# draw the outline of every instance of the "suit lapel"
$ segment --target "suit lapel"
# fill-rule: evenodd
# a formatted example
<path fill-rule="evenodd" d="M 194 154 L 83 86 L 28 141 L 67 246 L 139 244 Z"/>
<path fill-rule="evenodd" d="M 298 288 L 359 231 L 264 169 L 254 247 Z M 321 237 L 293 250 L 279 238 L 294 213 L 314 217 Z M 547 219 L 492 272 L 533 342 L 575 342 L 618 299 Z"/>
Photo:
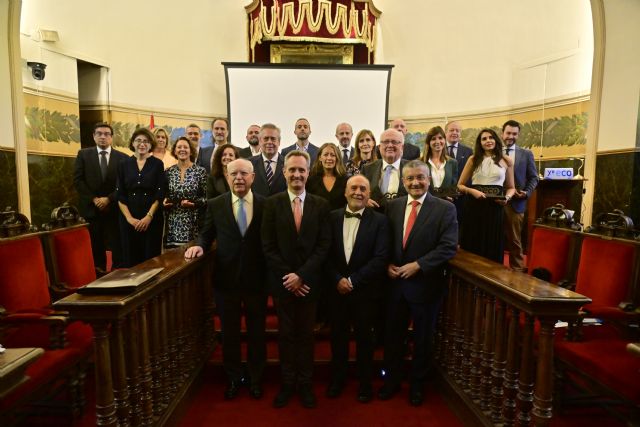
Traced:
<path fill-rule="evenodd" d="M 230 191 L 224 195 L 225 199 L 224 204 L 225 208 L 223 210 L 222 214 L 225 215 L 225 222 L 229 224 L 236 231 L 238 235 L 241 235 L 238 225 L 233 212 L 232 199 Z"/>
<path fill-rule="evenodd" d="M 305 198 L 303 209 L 302 221 L 301 224 L 300 231 L 299 235 L 303 235 L 305 229 L 309 227 L 309 223 L 311 215 L 315 208 L 315 202 L 307 191 Z M 295 221 L 294 223 L 294 230 L 295 228 Z M 293 212 L 292 215 L 293 218 Z M 291 210 L 292 213 L 292 209 Z"/>
<path fill-rule="evenodd" d="M 346 266 L 346 260 L 344 246 L 344 240 L 343 236 L 344 234 L 343 230 L 344 226 L 344 208 L 340 210 L 340 215 L 337 219 L 337 226 L 333 238 L 335 239 L 338 249 L 338 251 L 341 255 L 341 259 Z"/>
<path fill-rule="evenodd" d="M 413 227 L 407 239 L 405 248 L 408 248 L 413 238 L 418 232 L 419 229 L 424 226 L 427 220 L 431 213 L 429 196 L 431 195 L 427 194 L 417 216 Z"/>
<path fill-rule="evenodd" d="M 373 217 L 372 213 L 367 207 L 363 213 L 356 235 L 351 255 L 351 259 L 353 259 L 354 254 L 358 251 L 363 244 L 362 241 L 366 239 L 370 234 L 368 231 L 370 225 Z M 344 219 L 344 215 L 342 218 Z M 344 254 L 344 247 L 343 252 Z"/>

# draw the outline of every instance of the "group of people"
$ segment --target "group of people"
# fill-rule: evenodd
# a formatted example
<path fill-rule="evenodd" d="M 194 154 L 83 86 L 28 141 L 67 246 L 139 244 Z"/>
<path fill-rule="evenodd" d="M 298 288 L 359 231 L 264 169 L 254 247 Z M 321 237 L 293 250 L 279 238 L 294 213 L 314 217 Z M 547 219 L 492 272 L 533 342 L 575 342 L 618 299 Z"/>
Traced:
<path fill-rule="evenodd" d="M 104 268 L 105 247 L 112 248 L 114 267 L 129 267 L 161 253 L 162 235 L 167 246 L 196 242 L 184 252 L 186 260 L 199 257 L 216 241 L 215 295 L 224 335 L 223 360 L 228 379 L 225 397 L 232 400 L 239 392 L 244 376 L 240 354 L 240 321 L 244 306 L 247 328 L 249 395 L 262 398 L 262 375 L 266 360 L 265 325 L 267 294 L 273 295 L 278 321 L 282 385 L 272 405 L 284 408 L 297 391 L 304 407 L 315 407 L 317 403 L 312 387 L 313 335 L 320 300 L 331 329 L 332 373 L 326 396 L 339 397 L 347 380 L 349 336 L 353 327 L 357 346 L 358 402 L 372 401 L 374 330 L 384 337 L 385 382 L 377 397 L 390 400 L 401 388 L 407 328 L 413 322 L 413 356 L 409 376 L 409 403 L 422 405 L 431 355 L 435 319 L 446 290 L 446 264 L 455 254 L 458 246 L 502 263 L 502 234 L 505 229 L 513 269 L 524 269 L 520 239 L 525 201 L 538 183 L 532 153 L 515 146 L 521 126 L 515 121 L 505 122 L 502 140 L 491 128 L 480 131 L 473 150 L 460 143 L 462 129 L 456 121 L 429 130 L 422 155 L 418 147 L 405 143 L 406 123 L 398 118 L 381 134 L 379 144 L 370 130 L 359 131 L 352 146 L 353 128 L 346 122 L 336 126 L 336 142 L 315 146 L 309 140 L 312 126 L 304 117 L 294 123 L 295 144 L 280 150 L 281 130 L 273 124 L 249 126 L 246 137 L 249 147 L 240 150 L 228 142 L 228 122 L 218 118 L 212 123 L 213 147 L 200 147 L 201 129 L 193 123 L 169 150 L 173 160 L 167 159 L 168 134 L 162 129 L 137 129 L 130 138 L 131 158 L 111 148 L 113 130 L 107 123 L 96 124 L 93 135 L 97 147 L 82 149 L 77 156 L 74 180 L 80 196 L 80 212 L 89 222 L 96 268 Z"/>

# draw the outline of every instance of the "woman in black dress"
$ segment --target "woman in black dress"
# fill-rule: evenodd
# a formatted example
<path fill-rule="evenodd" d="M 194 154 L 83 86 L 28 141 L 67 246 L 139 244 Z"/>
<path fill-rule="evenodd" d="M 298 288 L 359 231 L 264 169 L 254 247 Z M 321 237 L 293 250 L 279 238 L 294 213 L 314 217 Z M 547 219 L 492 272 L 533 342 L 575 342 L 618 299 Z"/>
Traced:
<path fill-rule="evenodd" d="M 139 128 L 131 135 L 129 148 L 134 152 L 133 156 L 118 164 L 118 180 L 116 192 L 121 215 L 119 220 L 122 239 L 124 267 L 131 267 L 160 254 L 162 245 L 163 221 L 162 210 L 158 208 L 165 195 L 166 185 L 163 162 L 152 155 L 155 144 L 155 139 L 152 133 L 146 128 Z"/>
<path fill-rule="evenodd" d="M 376 149 L 376 141 L 372 132 L 367 129 L 362 129 L 357 135 L 355 141 L 355 153 L 353 158 L 345 165 L 347 176 L 351 176 L 360 174 L 364 166 L 368 163 L 377 160 Z"/>
<path fill-rule="evenodd" d="M 311 172 L 306 185 L 306 190 L 327 200 L 332 210 L 344 207 L 346 204 L 345 191 L 347 176 L 340 154 L 336 145 L 332 143 L 325 143 L 319 149 L 317 158 L 311 168 Z"/>
<path fill-rule="evenodd" d="M 213 157 L 211 172 L 207 180 L 207 186 L 206 190 L 207 198 L 213 198 L 224 193 L 229 191 L 229 188 L 226 177 L 226 165 L 232 161 L 239 158 L 239 152 L 238 148 L 231 144 L 223 144 L 215 150 Z"/>

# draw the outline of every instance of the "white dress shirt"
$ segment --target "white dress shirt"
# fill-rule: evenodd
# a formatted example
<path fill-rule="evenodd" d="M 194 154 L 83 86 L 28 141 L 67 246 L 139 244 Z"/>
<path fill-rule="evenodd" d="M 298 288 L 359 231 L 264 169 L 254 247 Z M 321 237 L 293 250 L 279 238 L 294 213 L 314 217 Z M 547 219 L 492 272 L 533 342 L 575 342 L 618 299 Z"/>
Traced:
<path fill-rule="evenodd" d="M 112 148 L 113 147 L 109 146 L 105 149 L 103 149 L 98 146 L 96 146 L 98 155 L 99 162 L 101 157 L 101 156 L 100 152 L 105 151 L 107 152 L 105 156 L 106 156 L 107 164 L 109 164 L 110 156 Z"/>
<path fill-rule="evenodd" d="M 409 218 L 412 207 L 411 202 L 415 200 L 419 202 L 418 206 L 416 208 L 416 215 L 419 215 L 422 206 L 426 197 L 427 193 L 426 192 L 418 199 L 414 199 L 410 196 L 407 197 L 407 204 L 405 208 L 405 212 L 403 226 L 403 232 L 402 236 L 404 237 L 406 230 L 407 223 Z M 416 225 L 414 222 L 414 228 Z"/>
<path fill-rule="evenodd" d="M 304 204 L 306 196 L 306 191 L 304 191 L 299 195 L 297 195 L 293 193 L 289 190 L 287 190 L 290 199 L 292 212 L 293 212 L 294 200 L 296 197 L 300 198 L 301 202 L 301 213 L 304 214 Z"/>
<path fill-rule="evenodd" d="M 433 188 L 440 188 L 444 179 L 445 175 L 445 162 L 441 163 L 441 165 L 437 166 L 433 163 L 431 159 L 429 159 L 428 162 L 431 167 L 431 184 Z"/>
<path fill-rule="evenodd" d="M 253 195 L 250 189 L 249 192 L 245 195 L 244 200 L 244 207 L 247 224 L 247 229 L 251 223 L 253 215 Z M 232 210 L 237 223 L 238 218 L 239 208 L 239 200 L 241 199 L 232 192 L 231 191 Z"/>
<path fill-rule="evenodd" d="M 348 264 L 352 253 L 360 223 L 362 219 L 354 218 L 346 218 L 345 216 L 343 224 L 343 242 L 345 257 L 347 264 Z M 347 206 L 346 211 L 351 213 L 357 213 L 363 216 L 364 208 L 355 212 L 352 212 Z"/>

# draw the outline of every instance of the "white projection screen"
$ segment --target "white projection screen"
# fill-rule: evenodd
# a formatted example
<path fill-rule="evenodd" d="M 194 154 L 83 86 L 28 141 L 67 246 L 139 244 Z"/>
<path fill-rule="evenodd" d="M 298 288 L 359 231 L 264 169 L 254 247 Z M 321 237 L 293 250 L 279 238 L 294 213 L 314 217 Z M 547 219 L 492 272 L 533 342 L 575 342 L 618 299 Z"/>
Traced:
<path fill-rule="evenodd" d="M 334 132 L 338 123 L 345 122 L 352 124 L 354 137 L 360 129 L 372 129 L 377 141 L 387 122 L 388 96 L 392 65 L 326 65 L 223 63 L 227 85 L 227 108 L 231 131 L 231 142 L 238 147 L 248 146 L 245 136 L 247 128 L 252 124 L 273 123 L 282 129 L 280 149 L 295 143 L 294 127 L 296 120 L 303 117 L 309 120 L 312 132 L 309 141 L 318 146 L 326 142 L 337 143 Z"/>

